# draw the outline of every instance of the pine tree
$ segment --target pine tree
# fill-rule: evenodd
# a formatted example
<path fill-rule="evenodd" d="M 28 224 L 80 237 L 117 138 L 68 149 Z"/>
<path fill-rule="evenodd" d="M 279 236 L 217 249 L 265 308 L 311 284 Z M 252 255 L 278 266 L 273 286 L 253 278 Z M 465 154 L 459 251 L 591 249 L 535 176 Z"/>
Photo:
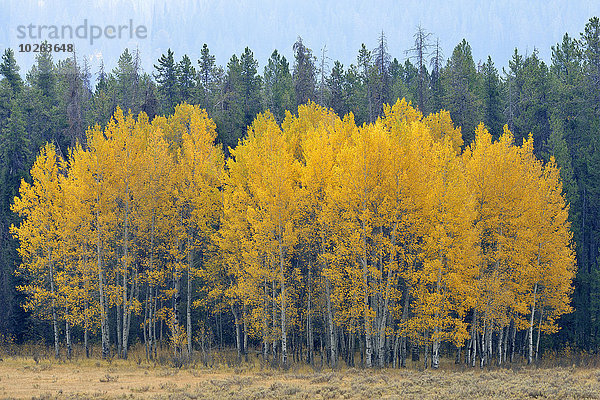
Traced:
<path fill-rule="evenodd" d="M 241 94 L 243 102 L 243 106 L 244 118 L 243 123 L 245 127 L 251 125 L 257 114 L 262 110 L 260 98 L 261 88 L 262 85 L 261 78 L 257 73 L 258 62 L 254 58 L 252 51 L 247 46 L 240 57 L 241 90 Z"/>
<path fill-rule="evenodd" d="M 362 92 L 365 97 L 361 103 L 361 107 L 365 107 L 365 112 L 367 112 L 367 122 L 373 123 L 375 119 L 375 113 L 373 101 L 373 86 L 372 71 L 373 73 L 372 64 L 372 54 L 366 47 L 363 42 L 357 56 L 357 66 L 360 74 L 361 84 L 363 88 Z"/>
<path fill-rule="evenodd" d="M 218 83 L 217 70 L 215 62 L 215 56 L 210 54 L 207 44 L 205 43 L 201 50 L 201 57 L 198 61 L 198 73 L 197 98 L 201 106 L 210 112 L 215 105 L 213 99 L 216 94 L 215 83 Z"/>
<path fill-rule="evenodd" d="M 177 86 L 179 90 L 179 93 L 177 97 L 179 101 L 189 103 L 192 101 L 195 88 L 196 76 L 196 72 L 193 66 L 192 66 L 190 58 L 185 54 L 177 65 Z"/>
<path fill-rule="evenodd" d="M 140 75 L 139 54 L 138 50 L 133 54 L 130 53 L 129 49 L 125 49 L 118 59 L 117 66 L 110 74 L 108 81 L 109 90 L 112 92 L 111 96 L 113 103 L 110 114 L 111 116 L 118 106 L 127 113 L 131 111 L 135 116 L 139 111 L 139 97 L 140 91 L 139 83 Z"/>
<path fill-rule="evenodd" d="M 26 131 L 26 124 L 23 103 L 24 96 L 22 92 L 23 86 L 18 73 L 17 64 L 11 61 L 12 53 L 7 50 L 0 65 L 3 77 L 0 81 L 0 206 L 0 237 L 2 238 L 0 246 L 0 300 L 5 306 L 5 311 L 0 317 L 0 332 L 7 336 L 20 337 L 27 326 L 22 309 L 19 305 L 18 294 L 15 288 L 20 282 L 13 273 L 18 262 L 17 243 L 9 232 L 10 225 L 18 223 L 16 216 L 10 212 L 10 205 L 17 194 L 21 181 L 29 176 L 28 170 L 31 163 L 31 143 Z M 12 85 L 9 81 L 9 77 L 13 80 Z"/>
<path fill-rule="evenodd" d="M 23 83 L 21 77 L 19 73 L 19 67 L 14 57 L 14 52 L 10 49 L 6 49 L 2 56 L 2 62 L 0 65 L 0 73 L 4 78 L 10 86 L 13 93 L 16 94 L 20 92 L 23 88 Z"/>
<path fill-rule="evenodd" d="M 345 77 L 343 66 L 339 61 L 335 61 L 334 66 L 331 71 L 330 75 L 327 80 L 330 97 L 328 104 L 338 115 L 343 115 L 347 114 L 346 96 Z"/>
<path fill-rule="evenodd" d="M 306 47 L 299 36 L 298 39 L 293 46 L 294 55 L 295 59 L 293 69 L 293 76 L 296 104 L 298 106 L 311 100 L 315 101 L 316 75 L 315 58 L 312 53 L 312 50 Z"/>
<path fill-rule="evenodd" d="M 547 154 L 548 149 L 547 144 L 550 132 L 549 119 L 549 104 L 550 94 L 548 69 L 544 62 L 540 60 L 536 49 L 530 56 L 525 59 L 521 71 L 520 84 L 520 90 L 518 94 L 519 101 L 516 105 L 519 110 L 519 114 L 514 120 L 515 137 L 519 142 L 528 137 L 529 133 L 533 134 L 536 154 L 541 155 Z"/>
<path fill-rule="evenodd" d="M 502 108 L 500 88 L 500 82 L 498 73 L 490 56 L 488 56 L 487 62 L 482 67 L 482 89 L 483 121 L 489 129 L 493 136 L 498 138 L 502 130 L 502 119 L 501 112 Z"/>
<path fill-rule="evenodd" d="M 442 76 L 445 97 L 444 102 L 451 114 L 452 119 L 457 125 L 462 127 L 463 137 L 466 144 L 470 143 L 474 138 L 473 133 L 480 118 L 479 113 L 481 109 L 477 95 L 479 90 L 480 84 L 473 60 L 470 45 L 464 40 L 456 46 Z"/>
<path fill-rule="evenodd" d="M 60 102 L 57 81 L 56 67 L 53 61 L 52 54 L 47 51 L 40 51 L 36 57 L 36 62 L 27 75 L 27 79 L 33 90 L 28 92 L 29 114 L 26 119 L 28 132 L 30 132 L 32 144 L 36 150 L 47 142 L 51 142 L 56 144 L 58 150 L 65 154 L 67 150 L 67 146 L 70 141 L 64 133 L 66 130 L 66 110 L 60 109 Z"/>
<path fill-rule="evenodd" d="M 291 110 L 295 106 L 294 91 L 292 77 L 289 70 L 289 65 L 285 57 L 280 55 L 275 49 L 265 66 L 263 75 L 264 89 L 264 104 L 266 108 L 272 112 L 278 122 L 282 122 L 285 116 L 285 110 Z"/>
<path fill-rule="evenodd" d="M 171 114 L 174 110 L 175 106 L 179 101 L 179 95 L 177 87 L 178 80 L 177 71 L 177 65 L 175 64 L 173 52 L 168 48 L 166 55 L 164 53 L 158 60 L 158 65 L 153 65 L 157 72 L 154 76 L 157 82 L 161 100 L 162 109 L 164 114 Z"/>
<path fill-rule="evenodd" d="M 227 65 L 227 71 L 223 85 L 223 91 L 222 110 L 216 115 L 216 119 L 219 136 L 219 140 L 224 146 L 228 155 L 228 147 L 234 148 L 237 144 L 239 139 L 244 137 L 246 128 L 245 121 L 246 116 L 245 109 L 245 89 L 242 80 L 242 69 L 239 58 L 234 54 Z"/>

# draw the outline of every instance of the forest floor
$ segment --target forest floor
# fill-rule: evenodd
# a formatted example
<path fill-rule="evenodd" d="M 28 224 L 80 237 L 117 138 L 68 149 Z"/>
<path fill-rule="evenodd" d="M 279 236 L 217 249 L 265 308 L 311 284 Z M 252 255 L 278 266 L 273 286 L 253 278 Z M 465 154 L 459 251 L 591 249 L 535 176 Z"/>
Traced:
<path fill-rule="evenodd" d="M 115 360 L 111 362 L 80 358 L 72 361 L 62 361 L 46 358 L 4 356 L 0 362 L 0 399 L 239 399 L 464 399 L 516 399 L 539 398 L 566 399 L 600 399 L 600 369 L 573 367 L 544 368 L 516 366 L 505 368 L 485 369 L 451 366 L 438 370 L 398 369 L 378 369 L 372 370 L 344 368 L 334 371 L 324 369 L 320 371 L 304 366 L 282 371 L 266 369 L 260 370 L 254 366 L 205 368 L 201 367 L 174 368 L 134 361 Z"/>

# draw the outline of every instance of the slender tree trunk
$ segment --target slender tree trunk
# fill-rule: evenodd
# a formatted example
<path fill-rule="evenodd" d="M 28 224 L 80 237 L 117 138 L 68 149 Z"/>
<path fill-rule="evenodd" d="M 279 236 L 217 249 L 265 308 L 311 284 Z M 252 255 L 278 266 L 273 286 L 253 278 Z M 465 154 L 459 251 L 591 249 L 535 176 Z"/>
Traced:
<path fill-rule="evenodd" d="M 365 359 L 367 368 L 372 368 L 372 354 L 371 329 L 371 323 L 368 290 L 369 292 L 368 272 L 366 248 L 367 250 L 365 226 L 363 222 L 363 232 L 362 236 L 363 248 L 364 253 L 361 257 L 364 290 L 363 297 L 363 313 L 364 317 L 365 339 Z"/>
<path fill-rule="evenodd" d="M 395 336 L 394 343 L 392 360 L 392 364 L 393 368 L 397 368 L 398 364 L 400 339 L 400 335 L 396 334 Z"/>
<path fill-rule="evenodd" d="M 117 320 L 116 324 L 117 356 L 120 357 L 122 356 L 122 325 L 123 327 L 122 320 L 122 306 L 117 305 L 115 311 L 116 309 L 116 320 Z M 117 277 L 117 284 L 119 284 L 118 279 Z"/>
<path fill-rule="evenodd" d="M 480 335 L 478 331 L 475 331 L 475 334 L 473 342 L 472 361 L 472 367 L 475 367 L 476 363 L 479 345 L 479 337 Z"/>
<path fill-rule="evenodd" d="M 436 310 L 434 318 L 435 320 L 434 337 L 432 341 L 432 368 L 436 369 L 439 368 L 439 352 L 441 343 L 439 337 L 440 330 L 439 325 L 440 324 L 439 319 L 440 317 L 436 307 Z M 435 292 L 436 296 L 440 294 L 443 269 L 446 264 L 446 260 L 445 256 L 440 255 L 440 266 L 438 270 Z"/>
<path fill-rule="evenodd" d="M 149 283 L 146 286 L 146 293 L 144 305 L 144 318 L 142 326 L 143 332 L 144 347 L 145 351 L 146 360 L 150 360 L 149 351 L 149 337 L 148 333 L 149 319 L 149 290 L 150 292 Z"/>
<path fill-rule="evenodd" d="M 413 362 L 418 362 L 420 359 L 420 346 L 419 344 L 414 342 L 415 341 L 411 341 L 411 358 Z"/>
<path fill-rule="evenodd" d="M 191 248 L 190 249 L 191 243 L 189 236 L 188 237 L 188 260 L 187 283 L 187 290 L 186 325 L 187 346 L 188 356 L 191 360 L 193 350 L 192 345 L 192 326 L 191 309 L 192 287 L 192 283 L 191 274 L 193 262 L 193 252 Z"/>
<path fill-rule="evenodd" d="M 312 326 L 312 308 L 311 310 L 312 302 L 312 284 L 311 280 L 312 276 L 309 264 L 308 279 L 308 295 L 307 326 L 307 363 L 313 365 L 313 356 L 314 344 Z M 330 345 L 333 346 L 333 344 Z"/>
<path fill-rule="evenodd" d="M 89 351 L 88 336 L 89 317 L 88 316 L 88 305 L 87 300 L 86 300 L 84 308 L 84 345 L 86 358 L 90 357 Z"/>
<path fill-rule="evenodd" d="M 337 347 L 335 333 L 334 321 L 332 309 L 331 298 L 331 283 L 327 277 L 325 277 L 327 312 L 328 329 L 330 338 L 331 346 L 330 350 L 331 352 L 330 356 L 331 360 L 332 367 L 335 367 L 337 362 L 337 355 L 336 351 Z"/>
<path fill-rule="evenodd" d="M 401 355 L 400 361 L 400 365 L 402 368 L 406 367 L 407 353 L 407 338 L 405 325 L 408 319 L 409 313 L 410 296 L 410 292 L 408 288 L 408 285 L 405 281 L 405 285 L 403 297 L 403 308 L 401 320 L 402 324 L 402 328 L 401 345 L 400 351 Z"/>
<path fill-rule="evenodd" d="M 432 343 L 432 368 L 437 369 L 439 368 L 439 351 L 440 347 L 439 332 L 439 314 L 436 307 L 435 317 L 435 321 L 434 336 Z M 436 287 L 435 291 L 436 295 L 439 295 L 441 283 L 442 275 L 442 270 L 445 266 L 445 257 L 440 256 L 440 266 L 438 272 Z"/>
<path fill-rule="evenodd" d="M 507 361 L 507 352 L 508 340 L 509 332 L 509 328 L 508 326 L 503 328 L 503 362 L 506 363 Z"/>
<path fill-rule="evenodd" d="M 156 315 L 158 307 L 158 297 L 156 294 L 158 288 L 155 287 L 153 291 L 154 297 L 153 307 L 152 312 L 152 333 L 153 355 L 154 359 L 157 357 L 158 343 L 157 329 L 158 319 Z M 162 305 L 162 300 L 161 303 Z"/>
<path fill-rule="evenodd" d="M 219 350 L 223 350 L 224 346 L 223 335 L 223 317 L 221 309 L 218 313 L 218 321 L 219 341 Z"/>
<path fill-rule="evenodd" d="M 510 362 L 512 363 L 514 359 L 515 350 L 516 346 L 516 327 L 514 323 L 514 321 L 511 321 L 512 328 L 511 345 L 511 349 Z"/>
<path fill-rule="evenodd" d="M 123 283 L 124 300 L 126 300 L 123 305 L 122 330 L 122 358 L 127 360 L 128 354 L 128 349 L 129 327 L 130 305 L 131 300 L 127 294 L 128 290 L 128 286 L 126 278 L 126 274 L 123 277 L 124 282 Z"/>
<path fill-rule="evenodd" d="M 268 313 L 269 299 L 267 282 L 265 277 L 263 285 L 264 288 L 263 305 L 264 310 L 263 313 L 263 361 L 266 363 L 268 355 L 268 344 L 269 334 L 268 317 Z"/>
<path fill-rule="evenodd" d="M 487 353 L 486 360 L 489 365 L 491 365 L 492 361 L 493 349 L 492 345 L 493 329 L 491 324 L 489 325 L 486 343 L 487 348 L 486 346 Z"/>
<path fill-rule="evenodd" d="M 284 367 L 287 363 L 287 342 L 286 309 L 286 298 L 285 287 L 284 264 L 284 259 L 282 241 L 281 232 L 278 237 L 279 247 L 280 275 L 281 295 L 281 342 L 282 348 L 281 360 Z"/>
<path fill-rule="evenodd" d="M 147 330 L 148 328 L 149 348 L 149 359 L 154 359 L 154 353 L 156 346 L 156 333 L 155 308 L 156 300 L 153 292 L 154 288 L 151 284 L 149 287 L 149 308 L 148 325 Z"/>
<path fill-rule="evenodd" d="M 72 347 L 71 334 L 70 325 L 68 321 L 69 320 L 65 321 L 65 331 L 66 341 L 67 359 L 71 359 L 72 353 Z M 65 314 L 65 318 L 66 316 L 68 314 Z"/>
<path fill-rule="evenodd" d="M 441 343 L 438 339 L 434 339 L 432 343 L 432 363 L 431 365 L 433 369 L 437 369 L 439 368 L 440 356 L 439 354 Z"/>
<path fill-rule="evenodd" d="M 241 322 L 237 311 L 235 306 L 233 304 L 230 306 L 233 316 L 234 316 L 234 320 L 236 336 L 236 340 L 237 358 L 238 362 L 240 362 L 242 353 L 241 346 L 241 331 L 240 324 Z"/>
<path fill-rule="evenodd" d="M 86 326 L 84 328 L 84 344 L 85 354 L 86 358 L 90 358 L 89 346 L 88 341 L 88 330 L 87 323 Z"/>
<path fill-rule="evenodd" d="M 134 269 L 132 276 L 133 281 L 130 294 L 128 300 L 127 312 L 124 317 L 125 317 L 124 334 L 124 347 L 123 354 L 125 360 L 128 356 L 128 341 L 131 330 L 131 324 L 132 310 L 131 306 L 133 299 L 139 300 L 139 273 L 136 267 Z"/>
<path fill-rule="evenodd" d="M 248 362 L 248 352 L 247 348 L 248 342 L 248 335 L 247 324 L 246 319 L 247 321 L 246 314 L 246 307 L 244 304 L 243 308 L 243 312 L 242 316 L 243 322 L 243 337 L 244 335 L 243 342 L 243 353 L 245 357 L 245 361 Z"/>
<path fill-rule="evenodd" d="M 156 323 L 155 319 L 156 303 L 156 297 L 153 292 L 154 288 L 154 282 L 149 279 L 148 290 L 149 294 L 148 303 L 148 320 L 149 355 L 149 359 L 154 358 L 155 354 L 154 353 L 156 349 Z M 149 269 L 152 274 L 154 270 L 155 235 L 156 213 L 154 206 L 152 209 L 151 229 L 150 250 L 150 264 Z"/>
<path fill-rule="evenodd" d="M 55 301 L 54 275 L 54 265 L 52 261 L 50 261 L 50 284 L 52 300 L 51 301 L 51 308 L 53 324 L 54 338 L 55 354 L 55 358 L 59 358 L 60 356 L 59 341 L 59 337 L 57 315 Z"/>
<path fill-rule="evenodd" d="M 539 313 L 540 315 L 538 327 L 537 337 L 536 341 L 535 358 L 536 362 L 539 358 L 539 348 L 541 332 L 541 328 L 543 317 L 544 310 L 545 309 L 541 308 Z"/>
<path fill-rule="evenodd" d="M 99 289 L 100 315 L 101 325 L 102 358 L 106 360 L 109 356 L 109 328 L 107 318 L 107 314 L 106 303 L 104 293 L 104 280 L 102 264 L 101 235 L 99 224 L 99 211 L 96 209 L 97 250 L 97 262 Z"/>
<path fill-rule="evenodd" d="M 175 336 L 179 335 L 180 329 L 180 321 L 179 308 L 181 293 L 181 280 L 179 267 L 176 266 L 174 269 L 173 280 L 174 291 L 173 298 L 173 315 L 172 330 L 171 334 Z M 181 345 L 178 340 L 174 350 L 175 350 L 176 355 L 182 351 Z M 181 249 L 181 243 L 179 247 L 181 251 Z M 217 328 L 219 327 L 217 324 Z"/>
<path fill-rule="evenodd" d="M 535 307 L 536 305 L 537 286 L 538 288 L 537 281 L 534 286 L 533 299 L 531 310 L 530 322 L 528 338 L 528 364 L 532 364 L 533 352 L 533 334 L 534 316 L 536 309 Z"/>
<path fill-rule="evenodd" d="M 479 351 L 480 355 L 480 368 L 483 368 L 486 364 L 487 366 L 487 342 L 486 342 L 489 325 L 486 316 L 486 314 L 484 314 L 484 324 L 483 331 L 480 337 L 480 347 Z"/>
<path fill-rule="evenodd" d="M 469 351 L 470 358 L 471 356 L 470 361 L 472 367 L 475 367 L 476 358 L 477 350 L 477 331 L 476 327 L 477 319 L 477 313 L 475 310 L 473 313 L 471 328 L 471 337 Z"/>
<path fill-rule="evenodd" d="M 425 341 L 424 348 L 424 368 L 427 369 L 428 367 L 429 354 L 430 350 L 429 347 L 428 332 L 425 332 L 424 335 L 424 343 Z"/>
<path fill-rule="evenodd" d="M 385 358 L 386 350 L 385 352 L 386 334 L 387 321 L 388 313 L 389 301 L 391 286 L 391 269 L 392 268 L 388 267 L 386 282 L 385 296 L 383 300 L 383 305 L 382 309 L 380 313 L 381 315 L 379 327 L 378 331 L 379 333 L 378 348 L 377 352 L 378 352 L 379 365 L 382 369 L 385 365 Z M 395 243 L 395 238 L 392 242 Z"/>
<path fill-rule="evenodd" d="M 276 282 L 274 279 L 272 282 L 272 333 L 273 331 L 272 338 L 272 350 L 273 364 L 275 364 L 277 360 L 276 356 L 276 352 L 277 340 L 275 336 L 276 326 L 277 328 L 276 309 Z"/>
<path fill-rule="evenodd" d="M 162 349 L 164 343 L 163 338 L 164 320 L 162 317 L 159 322 L 159 334 L 161 349 Z M 161 302 L 161 308 L 162 310 L 164 305 L 162 299 Z"/>
<path fill-rule="evenodd" d="M 502 363 L 502 358 L 503 350 L 502 352 L 503 333 L 503 329 L 505 328 L 501 328 L 498 332 L 498 346 L 497 348 L 498 352 L 497 356 L 498 360 L 498 365 L 500 366 Z"/>
<path fill-rule="evenodd" d="M 123 283 L 122 294 L 123 298 L 122 313 L 123 311 L 122 322 L 122 331 L 121 335 L 122 343 L 120 355 L 123 359 L 127 359 L 128 353 L 129 322 L 130 308 L 130 302 L 131 300 L 128 295 L 128 279 L 130 263 L 129 260 L 129 225 L 130 203 L 130 190 L 128 177 L 126 178 L 125 201 L 124 231 L 123 244 L 123 274 L 122 272 Z M 130 149 L 126 149 L 128 153 Z"/>
<path fill-rule="evenodd" d="M 350 333 L 350 341 L 349 354 L 350 366 L 353 367 L 355 366 L 355 360 L 356 340 L 357 334 L 353 333 Z"/>

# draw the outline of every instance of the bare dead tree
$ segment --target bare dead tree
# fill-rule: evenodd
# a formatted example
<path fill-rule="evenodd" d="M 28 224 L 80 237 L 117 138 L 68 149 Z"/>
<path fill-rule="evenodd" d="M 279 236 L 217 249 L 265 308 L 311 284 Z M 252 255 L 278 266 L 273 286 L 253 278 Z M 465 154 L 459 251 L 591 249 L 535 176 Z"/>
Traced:
<path fill-rule="evenodd" d="M 418 71 L 418 99 L 419 103 L 418 105 L 421 112 L 425 113 L 424 106 L 425 77 L 426 69 L 425 63 L 427 58 L 431 56 L 430 51 L 432 44 L 430 43 L 431 33 L 427 32 L 421 25 L 419 25 L 416 32 L 413 37 L 415 38 L 414 47 L 406 51 L 410 59 L 416 60 Z"/>

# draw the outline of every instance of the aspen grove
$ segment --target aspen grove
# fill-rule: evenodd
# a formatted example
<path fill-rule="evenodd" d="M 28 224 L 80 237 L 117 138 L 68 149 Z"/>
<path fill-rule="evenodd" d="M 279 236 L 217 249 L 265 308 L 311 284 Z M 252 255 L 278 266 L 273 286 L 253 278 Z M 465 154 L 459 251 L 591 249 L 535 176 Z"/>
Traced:
<path fill-rule="evenodd" d="M 258 114 L 236 147 L 225 152 L 216 142 L 215 124 L 201 107 L 181 103 L 170 116 L 150 119 L 142 112 L 136 117 L 118 109 L 105 127 L 95 126 L 87 129 L 85 147 L 76 144 L 64 157 L 51 143 L 42 148 L 31 170 L 31 183 L 23 181 L 11 209 L 22 218 L 10 231 L 19 240 L 22 263 L 16 270 L 26 284 L 18 288 L 26 297 L 26 309 L 52 325 L 56 357 L 64 345 L 70 358 L 74 341 L 83 343 L 88 355 L 92 342 L 101 344 L 102 357 L 126 357 L 133 342 L 142 342 L 148 359 L 156 357 L 158 346 L 168 343 L 173 355 L 189 360 L 195 351 L 205 354 L 214 333 L 198 316 L 198 311 L 231 315 L 230 329 L 240 361 L 251 351 L 263 360 L 284 366 L 292 362 L 361 365 L 367 367 L 405 366 L 411 356 L 437 369 L 442 355 L 453 355 L 457 362 L 483 366 L 511 362 L 519 352 L 531 363 L 540 353 L 540 335 L 557 331 L 557 318 L 572 311 L 570 304 L 575 267 L 574 246 L 559 171 L 553 158 L 545 164 L 534 156 L 532 136 L 517 144 L 507 126 L 495 142 L 483 123 L 475 128 L 471 145 L 463 145 L 461 127 L 455 127 L 446 110 L 425 116 L 401 99 L 374 121 L 358 127 L 351 112 L 342 117 L 312 102 L 298 106 L 297 115 L 287 111 L 281 124 L 269 111 Z"/>

